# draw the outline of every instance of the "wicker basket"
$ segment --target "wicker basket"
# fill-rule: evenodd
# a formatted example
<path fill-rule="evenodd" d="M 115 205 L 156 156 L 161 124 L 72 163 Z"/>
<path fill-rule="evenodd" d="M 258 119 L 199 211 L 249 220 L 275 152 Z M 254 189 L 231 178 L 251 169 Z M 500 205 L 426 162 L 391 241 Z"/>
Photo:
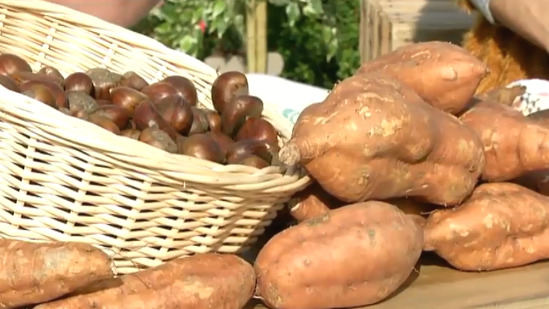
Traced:
<path fill-rule="evenodd" d="M 252 244 L 292 194 L 308 185 L 311 180 L 299 170 L 283 172 L 275 167 L 260 169 L 236 165 L 221 165 L 185 156 L 170 154 L 145 144 L 112 134 L 92 124 L 66 115 L 30 98 L 0 87 L 0 237 L 38 241 L 80 241 L 98 246 L 112 256 L 117 273 L 122 274 L 156 266 L 167 260 L 196 253 L 215 252 L 236 253 Z M 94 67 L 105 67 L 117 72 L 133 70 L 153 83 L 169 75 L 178 74 L 189 78 L 196 84 L 201 105 L 211 108 L 210 87 L 217 74 L 213 69 L 188 55 L 172 50 L 149 38 L 84 14 L 60 6 L 37 0 L 0 0 L 0 52 L 16 53 L 29 61 L 35 70 L 44 65 L 52 65 L 65 74 Z M 283 141 L 290 136 L 292 125 L 285 119 L 267 108 L 263 115 L 276 126 Z"/>

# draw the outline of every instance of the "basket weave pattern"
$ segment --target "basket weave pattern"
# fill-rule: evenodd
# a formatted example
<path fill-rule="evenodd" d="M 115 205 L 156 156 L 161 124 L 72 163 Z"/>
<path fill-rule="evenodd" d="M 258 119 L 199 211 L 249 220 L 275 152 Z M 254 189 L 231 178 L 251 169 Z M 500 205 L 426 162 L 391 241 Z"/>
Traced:
<path fill-rule="evenodd" d="M 246 166 L 221 165 L 185 156 L 171 154 L 128 138 L 117 136 L 90 123 L 68 116 L 37 101 L 0 87 L 0 237 L 41 241 L 59 240 L 91 243 L 103 249 L 113 257 L 117 273 L 123 274 L 158 265 L 166 260 L 187 255 L 214 251 L 232 253 L 240 251 L 253 243 L 292 194 L 310 184 L 310 179 L 299 171 L 281 172 L 277 167 L 270 167 L 260 170 Z M 200 105 L 211 108 L 210 87 L 217 74 L 212 68 L 189 56 L 169 49 L 153 40 L 81 13 L 38 0 L 0 0 L 0 52 L 15 53 L 26 59 L 35 70 L 45 65 L 54 66 L 65 75 L 95 67 L 105 67 L 116 72 L 135 71 L 151 83 L 175 74 L 187 77 L 196 84 Z M 263 114 L 280 132 L 281 141 L 287 140 L 291 132 L 291 123 L 267 108 Z"/>

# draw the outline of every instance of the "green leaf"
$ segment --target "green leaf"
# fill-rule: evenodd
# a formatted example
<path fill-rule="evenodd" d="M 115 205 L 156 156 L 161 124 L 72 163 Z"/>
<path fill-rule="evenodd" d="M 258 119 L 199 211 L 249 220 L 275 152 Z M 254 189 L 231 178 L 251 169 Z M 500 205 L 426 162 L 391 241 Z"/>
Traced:
<path fill-rule="evenodd" d="M 270 3 L 276 6 L 284 6 L 297 2 L 294 0 L 295 1 L 290 0 L 269 0 L 269 4 Z"/>
<path fill-rule="evenodd" d="M 214 2 L 212 17 L 217 17 L 224 13 L 227 8 L 226 1 L 224 0 L 215 0 L 215 4 Z M 234 1 L 236 0 L 231 0 Z"/>
<path fill-rule="evenodd" d="M 321 0 L 307 0 L 307 4 L 305 5 L 303 9 L 303 13 L 305 16 L 312 17 L 317 17 L 323 15 L 324 12 Z"/>
<path fill-rule="evenodd" d="M 292 26 L 293 27 L 299 18 L 301 14 L 299 6 L 297 3 L 298 2 L 292 2 L 286 6 L 286 13 L 288 17 L 288 21 L 291 27 Z"/>
<path fill-rule="evenodd" d="M 180 49 L 186 52 L 187 52 L 191 51 L 194 46 L 197 42 L 197 40 L 192 36 L 186 35 L 188 36 L 184 36 L 180 41 L 179 44 Z"/>

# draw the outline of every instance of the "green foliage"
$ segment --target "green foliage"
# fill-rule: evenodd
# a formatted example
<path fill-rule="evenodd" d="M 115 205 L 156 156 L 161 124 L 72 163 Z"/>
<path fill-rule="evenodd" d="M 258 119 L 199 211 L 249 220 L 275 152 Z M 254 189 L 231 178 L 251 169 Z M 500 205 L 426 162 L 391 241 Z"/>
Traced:
<path fill-rule="evenodd" d="M 311 84 L 331 88 L 333 83 L 350 75 L 358 67 L 359 60 L 358 47 L 359 1 L 309 0 L 269 0 L 268 15 L 268 34 L 269 50 L 281 53 L 285 60 L 284 77 Z M 165 5 L 155 10 L 133 29 L 139 32 L 150 36 L 172 48 L 182 50 L 202 60 L 211 53 L 227 54 L 245 54 L 245 12 L 250 0 L 209 0 L 165 0 Z M 204 33 L 199 25 L 202 20 L 207 25 Z"/>

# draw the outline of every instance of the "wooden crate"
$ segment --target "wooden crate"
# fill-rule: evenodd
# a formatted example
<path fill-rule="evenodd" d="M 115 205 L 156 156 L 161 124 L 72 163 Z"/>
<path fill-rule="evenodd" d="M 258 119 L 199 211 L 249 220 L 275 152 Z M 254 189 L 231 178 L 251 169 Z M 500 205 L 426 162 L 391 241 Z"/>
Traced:
<path fill-rule="evenodd" d="M 360 45 L 361 61 L 363 62 L 375 59 L 378 56 L 410 43 L 435 40 L 446 41 L 460 44 L 464 33 L 472 26 L 473 16 L 466 13 L 457 7 L 456 0 L 361 0 Z"/>

